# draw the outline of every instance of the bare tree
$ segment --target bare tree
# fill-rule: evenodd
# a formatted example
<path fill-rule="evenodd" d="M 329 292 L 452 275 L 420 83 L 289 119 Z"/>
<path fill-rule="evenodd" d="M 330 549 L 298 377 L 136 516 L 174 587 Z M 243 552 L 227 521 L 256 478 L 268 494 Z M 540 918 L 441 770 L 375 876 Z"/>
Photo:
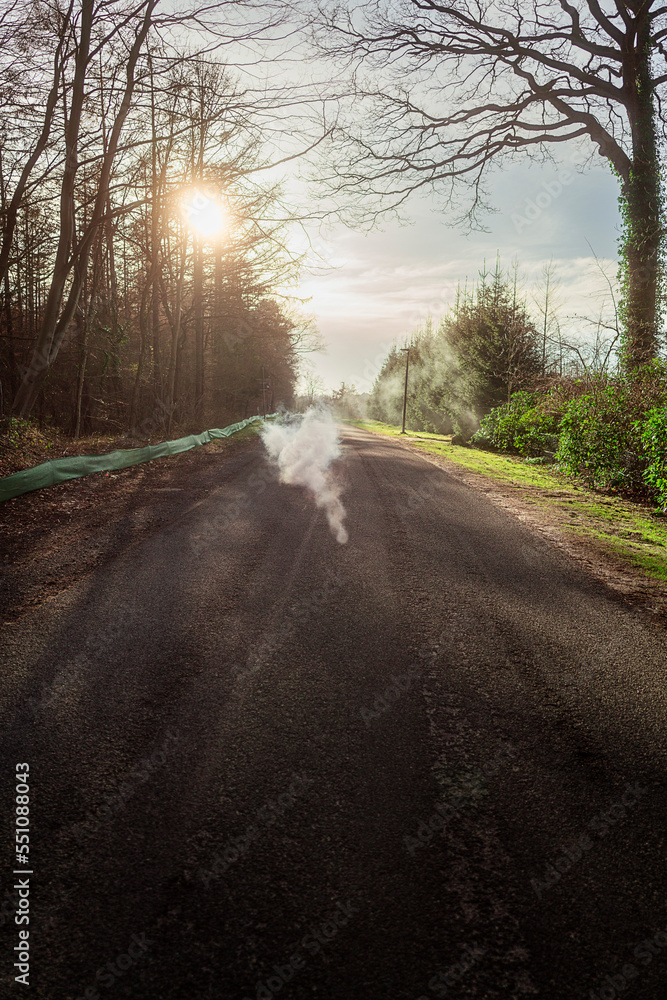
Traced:
<path fill-rule="evenodd" d="M 545 374 L 548 369 L 559 365 L 559 355 L 557 350 L 554 357 L 554 347 L 559 345 L 559 324 L 558 320 L 562 303 L 560 293 L 560 284 L 552 258 L 548 263 L 543 265 L 541 278 L 532 294 L 533 301 L 540 315 L 540 322 L 542 338 L 542 369 Z"/>
<path fill-rule="evenodd" d="M 162 261 L 173 182 L 164 174 L 178 138 L 190 139 L 188 181 L 202 180 L 210 146 L 218 148 L 217 184 L 223 185 L 269 165 L 243 159 L 236 137 L 242 122 L 245 148 L 255 154 L 265 125 L 287 99 L 284 87 L 245 97 L 225 86 L 215 89 L 215 79 L 227 81 L 216 51 L 235 40 L 259 45 L 264 34 L 283 21 L 287 4 L 217 0 L 206 6 L 151 0 L 15 0 L 12 20 L 0 14 L 0 40 L 10 38 L 12 29 L 30 45 L 30 24 L 38 23 L 41 64 L 52 67 L 38 73 L 39 59 L 34 55 L 28 107 L 33 109 L 29 131 L 23 127 L 20 112 L 20 44 L 0 53 L 6 83 L 0 87 L 0 103 L 12 108 L 11 162 L 7 162 L 4 143 L 0 169 L 1 266 L 10 366 L 14 369 L 10 297 L 19 286 L 6 280 L 9 266 L 16 272 L 16 220 L 35 195 L 40 177 L 49 179 L 44 189 L 52 213 L 57 204 L 58 228 L 46 259 L 49 275 L 34 345 L 13 400 L 13 413 L 23 416 L 31 412 L 76 319 L 81 347 L 79 368 L 86 366 L 85 327 L 78 316 L 90 258 L 101 231 L 105 233 L 107 301 L 117 346 L 120 338 L 114 232 L 121 217 L 149 204 L 143 235 L 148 266 L 144 271 L 139 314 L 143 345 L 131 408 L 133 419 L 138 409 L 138 394 L 150 346 L 155 403 L 162 402 L 167 380 L 172 405 L 178 360 L 177 345 L 184 329 L 183 301 L 167 315 Z M 257 217 L 244 228 L 244 265 L 257 283 L 263 267 L 265 291 L 275 284 L 277 258 L 282 254 L 285 275 L 294 267 L 278 234 L 288 219 L 263 219 L 259 207 Z M 194 323 L 196 347 L 195 397 L 200 415 L 204 388 L 204 272 L 199 247 L 195 247 Z M 163 309 L 172 328 L 168 373 L 164 371 L 161 335 Z M 80 428 L 84 378 L 80 370 L 76 392 L 76 426 Z M 260 188 L 253 196 L 258 207 L 272 200 Z M 197 48 L 195 53 L 182 47 L 186 29 Z M 164 116 L 156 101 L 171 96 L 171 107 Z M 293 145 L 283 162 L 304 152 Z M 222 163 L 233 133 L 232 154 Z M 182 179 L 184 162 L 176 164 Z"/>
<path fill-rule="evenodd" d="M 2 108 L 2 141 L 0 145 L 0 185 L 2 192 L 0 258 L 0 284 L 6 280 L 20 206 L 30 186 L 42 182 L 49 171 L 49 164 L 42 161 L 50 145 L 59 102 L 63 99 L 63 78 L 72 53 L 73 41 L 72 26 L 73 2 L 67 7 L 60 10 L 56 7 L 48 18 L 40 5 L 12 4 L 2 19 L 0 30 L 0 71 L 4 80 Z M 35 179 L 34 173 L 38 163 L 42 168 Z M 50 67 L 50 73 L 42 68 L 43 63 Z"/>
<path fill-rule="evenodd" d="M 546 156 L 558 142 L 586 142 L 605 159 L 620 179 L 625 221 L 623 252 L 626 278 L 624 301 L 627 364 L 636 365 L 652 358 L 657 350 L 663 233 L 658 141 L 662 127 L 660 96 L 666 82 L 667 7 L 654 0 L 557 0 L 511 0 L 506 4 L 483 0 L 373 0 L 367 3 L 321 8 L 322 46 L 348 60 L 355 69 L 355 122 L 361 121 L 362 100 L 368 101 L 364 127 L 337 128 L 337 147 L 344 150 L 329 178 L 335 190 L 346 192 L 361 208 L 369 194 L 381 195 L 385 205 L 398 206 L 411 192 L 429 185 L 449 183 L 449 200 L 462 182 L 471 188 L 466 214 L 474 224 L 485 205 L 484 177 L 496 160 L 522 154 Z"/>
<path fill-rule="evenodd" d="M 608 371 L 622 336 L 621 321 L 616 284 L 589 242 L 589 247 L 595 261 L 594 272 L 602 278 L 604 287 L 598 293 L 599 307 L 596 314 L 578 314 L 567 316 L 569 331 L 565 337 L 557 318 L 555 322 L 555 331 L 548 331 L 547 338 L 552 350 L 557 350 L 559 359 L 558 372 L 563 375 L 563 366 L 575 367 L 586 373 Z M 583 327 L 588 331 L 587 335 L 577 336 L 574 330 Z M 551 289 L 551 284 L 549 294 L 552 302 Z"/>
<path fill-rule="evenodd" d="M 99 15 L 94 0 L 81 0 L 80 16 L 72 28 L 76 33 L 76 50 L 69 106 L 65 123 L 65 157 L 60 188 L 60 229 L 51 280 L 37 342 L 21 385 L 14 399 L 13 411 L 21 416 L 30 411 L 38 389 L 58 354 L 77 308 L 92 245 L 108 208 L 109 185 L 122 131 L 130 109 L 136 82 L 135 70 L 152 22 L 153 13 L 158 0 L 141 0 L 131 8 L 118 12 L 105 25 L 99 38 Z M 75 187 L 79 164 L 81 127 L 85 108 L 87 84 L 92 62 L 100 47 L 110 43 L 119 32 L 121 27 L 130 27 L 125 47 L 125 80 L 119 91 L 115 113 L 109 134 L 105 139 L 91 218 L 83 232 L 76 240 L 75 213 Z"/>
<path fill-rule="evenodd" d="M 326 391 L 326 387 L 323 378 L 315 372 L 313 368 L 308 368 L 302 376 L 302 380 L 305 388 L 305 400 L 308 405 L 312 405 L 315 399 L 323 395 Z"/>

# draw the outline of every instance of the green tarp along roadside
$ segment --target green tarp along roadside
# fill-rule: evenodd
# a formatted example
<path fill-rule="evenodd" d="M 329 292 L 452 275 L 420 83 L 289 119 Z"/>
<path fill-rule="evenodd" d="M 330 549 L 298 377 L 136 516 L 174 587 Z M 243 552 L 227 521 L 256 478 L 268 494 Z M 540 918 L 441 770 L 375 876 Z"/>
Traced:
<path fill-rule="evenodd" d="M 47 461 L 37 466 L 0 479 L 0 502 L 5 501 L 34 490 L 55 485 L 71 479 L 85 476 L 92 473 L 116 470 L 181 453 L 216 439 L 226 438 L 263 419 L 259 416 L 254 416 L 220 429 L 210 429 L 198 434 L 139 448 L 115 451 L 102 455 L 69 457 Z"/>

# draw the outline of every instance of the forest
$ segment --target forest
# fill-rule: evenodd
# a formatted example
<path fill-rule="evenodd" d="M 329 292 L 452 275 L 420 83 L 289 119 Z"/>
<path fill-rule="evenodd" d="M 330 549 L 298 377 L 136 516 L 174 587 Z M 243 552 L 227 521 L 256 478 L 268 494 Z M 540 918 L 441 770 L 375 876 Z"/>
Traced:
<path fill-rule="evenodd" d="M 218 426 L 291 402 L 301 354 L 317 347 L 319 337 L 292 294 L 301 262 L 286 241 L 294 215 L 270 174 L 266 138 L 274 109 L 270 100 L 242 88 L 224 60 L 225 37 L 201 19 L 165 14 L 154 0 L 100 5 L 84 0 L 79 4 L 18 3 L 5 8 L 0 26 L 2 116 L 0 120 L 0 416 L 50 423 L 75 438 L 90 432 L 166 434 Z M 265 14 L 237 4 L 238 35 L 266 28 Z"/>

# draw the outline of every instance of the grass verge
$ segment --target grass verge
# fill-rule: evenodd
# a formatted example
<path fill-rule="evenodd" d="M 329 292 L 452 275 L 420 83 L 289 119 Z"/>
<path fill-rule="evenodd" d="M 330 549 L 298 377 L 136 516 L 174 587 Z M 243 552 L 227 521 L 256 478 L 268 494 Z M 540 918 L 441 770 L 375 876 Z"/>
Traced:
<path fill-rule="evenodd" d="M 591 490 L 554 470 L 532 464 L 521 458 L 451 444 L 451 437 L 423 432 L 409 432 L 402 436 L 399 428 L 376 421 L 345 421 L 373 433 L 399 438 L 419 450 L 435 454 L 447 461 L 498 485 L 540 515 L 540 520 L 551 523 L 567 535 L 580 539 L 627 568 L 631 567 L 654 580 L 667 583 L 667 522 L 656 514 L 650 505 L 624 499 L 608 492 Z"/>

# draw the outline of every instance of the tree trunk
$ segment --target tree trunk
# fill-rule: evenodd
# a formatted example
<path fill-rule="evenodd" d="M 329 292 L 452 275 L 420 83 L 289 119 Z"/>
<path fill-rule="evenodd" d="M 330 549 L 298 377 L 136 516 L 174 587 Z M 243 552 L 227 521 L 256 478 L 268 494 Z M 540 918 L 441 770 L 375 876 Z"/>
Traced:
<path fill-rule="evenodd" d="M 164 308 L 171 331 L 170 355 L 167 378 L 168 394 L 168 415 L 167 432 L 171 433 L 176 396 L 176 390 L 180 357 L 179 344 L 182 328 L 182 303 L 187 251 L 187 243 L 184 233 L 181 240 L 181 252 L 178 272 L 176 276 L 175 291 L 175 301 L 171 309 L 162 271 L 157 272 Z"/>
<path fill-rule="evenodd" d="M 52 128 L 55 111 L 60 94 L 61 76 L 64 65 L 67 60 L 65 41 L 70 27 L 70 14 L 62 12 L 61 16 L 60 35 L 53 60 L 53 80 L 45 106 L 42 128 L 37 140 L 24 165 L 12 197 L 7 206 L 3 205 L 4 213 L 2 237 L 0 244 L 0 278 L 5 279 L 8 273 L 14 234 L 18 217 L 18 213 L 31 173 L 47 146 Z"/>
<path fill-rule="evenodd" d="M 88 340 L 89 328 L 87 310 L 82 310 L 80 314 L 80 332 L 79 355 L 79 365 L 77 379 L 74 432 L 74 438 L 79 439 L 81 432 L 82 403 L 86 369 L 88 357 Z"/>
<path fill-rule="evenodd" d="M 162 187 L 163 176 L 158 183 L 157 138 L 155 92 L 152 57 L 149 51 L 148 59 L 150 78 L 151 112 L 151 200 L 150 207 L 151 215 L 150 250 L 152 289 L 151 313 L 152 333 L 152 366 L 154 401 L 154 407 L 162 400 L 161 347 L 160 314 L 158 279 L 158 270 L 160 266 L 160 219 Z M 164 172 L 168 158 L 165 156 Z"/>
<path fill-rule="evenodd" d="M 194 250 L 194 273 L 193 278 L 194 304 L 195 365 L 194 404 L 194 417 L 198 430 L 202 430 L 200 426 L 203 417 L 204 391 L 204 345 L 203 312 L 203 243 L 198 234 L 194 232 L 193 236 Z"/>
<path fill-rule="evenodd" d="M 4 278 L 4 307 L 6 324 L 7 350 L 7 355 L 9 371 L 10 392 L 14 393 L 16 389 L 16 376 L 18 368 L 14 346 L 14 335 L 12 309 L 12 300 L 11 289 L 9 283 L 9 273 L 6 272 Z M 3 405 L 2 410 L 4 414 L 5 401 L 3 395 Z"/>
<path fill-rule="evenodd" d="M 142 291 L 139 313 L 140 353 L 132 392 L 128 424 L 131 432 L 135 434 L 139 408 L 140 392 L 145 360 L 148 336 L 147 304 L 150 287 L 147 280 Z"/>
<path fill-rule="evenodd" d="M 657 345 L 660 280 L 660 255 L 662 243 L 660 168 L 656 137 L 654 104 L 650 62 L 650 23 L 647 17 L 638 30 L 635 65 L 630 68 L 634 79 L 627 81 L 633 96 L 630 116 L 632 132 L 633 161 L 629 176 L 623 183 L 625 235 L 622 253 L 624 260 L 624 294 L 625 328 L 624 361 L 627 368 L 634 368 L 651 360 L 656 354 Z"/>
<path fill-rule="evenodd" d="M 93 0 L 83 0 L 80 38 L 78 46 L 69 117 L 66 124 L 66 157 L 60 193 L 60 229 L 51 282 L 46 302 L 38 341 L 33 351 L 31 361 L 15 399 L 13 409 L 18 416 L 24 416 L 31 410 L 38 389 L 60 346 L 56 333 L 61 305 L 66 282 L 71 269 L 70 254 L 74 236 L 74 220 L 75 212 L 74 199 L 75 181 L 78 168 L 78 149 L 80 128 L 85 95 L 85 82 L 94 12 Z M 60 341 L 64 338 L 64 329 Z"/>

